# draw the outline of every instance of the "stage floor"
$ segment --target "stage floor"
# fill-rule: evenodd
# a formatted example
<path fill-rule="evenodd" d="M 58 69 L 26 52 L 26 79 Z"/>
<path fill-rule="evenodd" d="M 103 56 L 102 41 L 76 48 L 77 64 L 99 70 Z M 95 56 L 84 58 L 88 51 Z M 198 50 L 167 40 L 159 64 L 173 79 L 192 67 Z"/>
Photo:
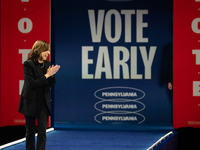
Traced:
<path fill-rule="evenodd" d="M 47 132 L 47 137 L 46 150 L 145 150 L 151 146 L 163 136 L 167 134 L 168 132 L 173 131 L 169 129 L 171 128 L 161 129 L 156 128 L 156 130 L 150 130 L 120 131 L 121 130 L 115 131 L 104 130 L 99 131 L 93 130 L 77 130 L 61 129 L 57 129 L 48 133 Z M 16 145 L 9 147 L 3 149 L 5 150 L 25 150 L 25 142 L 23 142 Z"/>

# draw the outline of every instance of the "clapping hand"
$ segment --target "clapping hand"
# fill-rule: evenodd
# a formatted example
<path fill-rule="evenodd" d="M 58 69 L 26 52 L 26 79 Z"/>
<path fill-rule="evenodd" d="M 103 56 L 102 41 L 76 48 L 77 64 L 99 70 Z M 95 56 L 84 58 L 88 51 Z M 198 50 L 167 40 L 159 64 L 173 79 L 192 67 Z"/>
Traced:
<path fill-rule="evenodd" d="M 60 65 L 54 65 L 56 66 L 53 65 L 51 66 L 49 66 L 48 70 L 47 68 L 47 73 L 45 75 L 47 79 L 49 77 L 52 76 L 57 73 L 60 68 Z"/>

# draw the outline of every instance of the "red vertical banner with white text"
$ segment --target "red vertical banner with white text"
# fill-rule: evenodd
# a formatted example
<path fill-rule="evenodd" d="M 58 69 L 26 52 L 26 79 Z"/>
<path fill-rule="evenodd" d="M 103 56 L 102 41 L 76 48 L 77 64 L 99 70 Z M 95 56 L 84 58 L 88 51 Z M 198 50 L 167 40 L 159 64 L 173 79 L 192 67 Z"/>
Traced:
<path fill-rule="evenodd" d="M 194 0 L 190 1 L 184 0 L 174 0 L 173 23 L 173 46 L 174 44 L 173 51 L 173 124 L 174 128 L 187 127 L 200 127 L 200 0 Z"/>
<path fill-rule="evenodd" d="M 50 43 L 50 0 L 1 0 L 1 47 L 1 83 L 0 106 L 0 126 L 17 125 L 24 125 L 25 123 L 24 116 L 18 112 L 18 108 L 20 97 L 21 90 L 23 83 L 24 78 L 23 69 L 23 63 L 27 58 L 33 44 L 37 40 L 44 40 Z"/>

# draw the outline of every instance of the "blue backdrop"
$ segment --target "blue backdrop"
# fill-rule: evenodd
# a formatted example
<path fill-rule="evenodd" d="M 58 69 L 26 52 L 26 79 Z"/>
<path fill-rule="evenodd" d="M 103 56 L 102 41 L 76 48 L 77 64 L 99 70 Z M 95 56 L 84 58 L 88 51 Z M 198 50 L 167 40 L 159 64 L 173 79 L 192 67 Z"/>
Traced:
<path fill-rule="evenodd" d="M 128 124 L 132 125 L 153 124 L 157 125 L 164 124 L 171 124 L 172 116 L 172 108 L 171 97 L 167 87 L 167 69 L 170 55 L 172 52 L 172 37 L 173 1 L 147 0 L 78 0 L 69 1 L 57 0 L 52 2 L 52 49 L 54 52 L 52 56 L 55 63 L 61 65 L 61 69 L 56 75 L 57 82 L 54 88 L 54 121 L 55 125 L 64 124 L 72 124 L 76 123 L 83 124 Z"/>

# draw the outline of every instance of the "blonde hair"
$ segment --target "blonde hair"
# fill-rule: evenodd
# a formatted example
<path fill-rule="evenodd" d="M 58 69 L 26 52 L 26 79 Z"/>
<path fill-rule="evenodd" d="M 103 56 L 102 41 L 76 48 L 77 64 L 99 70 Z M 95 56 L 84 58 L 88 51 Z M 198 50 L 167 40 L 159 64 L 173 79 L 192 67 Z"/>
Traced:
<path fill-rule="evenodd" d="M 41 40 L 37 40 L 33 45 L 30 53 L 28 56 L 28 60 L 32 60 L 36 62 L 37 60 L 38 62 L 38 58 L 39 60 L 41 56 L 40 55 L 41 53 L 49 50 L 49 43 L 48 43 L 45 41 Z"/>

